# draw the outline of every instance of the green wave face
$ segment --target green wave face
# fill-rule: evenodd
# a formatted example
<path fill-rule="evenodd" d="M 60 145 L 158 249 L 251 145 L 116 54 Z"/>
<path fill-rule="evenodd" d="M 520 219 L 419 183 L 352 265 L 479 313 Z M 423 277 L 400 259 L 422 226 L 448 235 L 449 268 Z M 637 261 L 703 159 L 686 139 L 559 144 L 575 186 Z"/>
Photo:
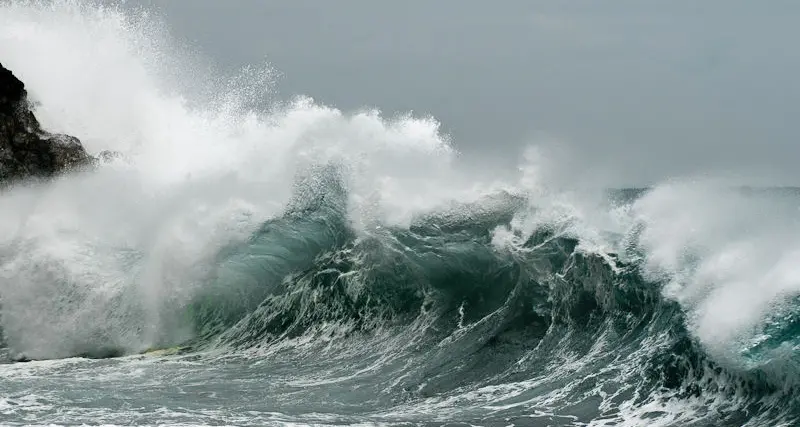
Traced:
<path fill-rule="evenodd" d="M 367 400 L 376 409 L 448 397 L 469 396 L 467 411 L 496 411 L 498 417 L 526 416 L 529 407 L 562 409 L 553 419 L 586 422 L 604 417 L 630 419 L 624 408 L 665 407 L 679 403 L 688 418 L 675 418 L 676 423 L 701 421 L 707 425 L 736 425 L 754 419 L 777 423 L 799 419 L 800 405 L 795 398 L 800 370 L 796 353 L 800 339 L 797 297 L 790 295 L 751 330 L 742 331 L 723 354 L 698 336 L 695 305 L 667 295 L 676 275 L 652 273 L 652 248 L 648 247 L 653 225 L 637 223 L 617 237 L 619 252 L 592 250 L 571 220 L 546 220 L 525 231 L 519 226 L 538 214 L 529 198 L 502 193 L 415 216 L 409 226 L 354 227 L 346 178 L 336 167 L 320 167 L 295 182 L 292 198 L 282 213 L 258 225 L 248 238 L 224 246 L 206 260 L 187 298 L 159 301 L 160 329 L 142 346 L 126 346 L 126 339 L 143 335 L 154 312 L 134 303 L 139 296 L 132 288 L 103 301 L 101 318 L 110 319 L 56 355 L 107 358 L 136 354 L 154 358 L 194 356 L 202 360 L 209 354 L 254 358 L 265 366 L 283 366 L 287 360 L 308 378 L 342 375 L 342 383 L 365 388 L 353 394 L 341 393 L 355 405 Z M 86 308 L 91 289 L 66 282 L 53 282 L 53 289 L 70 290 L 60 301 Z M 611 194 L 612 203 L 633 209 L 649 196 L 646 190 L 627 190 Z M 679 260 L 690 274 L 702 267 L 708 249 L 700 246 L 683 252 Z M 26 360 L 30 354 L 13 352 L 20 336 L 12 334 L 2 339 L 7 358 Z M 121 260 L 135 267 L 143 258 L 134 252 Z"/>
<path fill-rule="evenodd" d="M 793 396 L 798 372 L 792 347 L 800 335 L 793 310 L 766 322 L 762 340 L 745 350 L 738 362 L 710 356 L 690 331 L 686 311 L 677 302 L 662 297 L 662 283 L 643 278 L 636 245 L 621 254 L 600 254 L 580 250 L 580 240 L 552 226 L 540 227 L 513 251 L 493 244 L 494 229 L 507 226 L 525 205 L 525 201 L 505 194 L 470 205 L 457 206 L 445 212 L 417 217 L 409 228 L 382 227 L 368 232 L 355 232 L 348 227 L 345 192 L 333 180 L 333 191 L 287 211 L 282 217 L 267 222 L 246 242 L 222 251 L 207 289 L 185 309 L 197 335 L 184 345 L 192 351 L 213 348 L 234 352 L 282 351 L 313 364 L 315 350 L 325 354 L 332 347 L 341 348 L 339 361 L 380 359 L 379 372 L 392 380 L 389 387 L 399 395 L 421 398 L 508 384 L 532 384 L 513 399 L 535 399 L 558 391 L 558 406 L 574 408 L 589 420 L 603 415 L 601 408 L 585 399 L 599 390 L 611 390 L 609 401 L 653 400 L 664 403 L 702 398 L 725 403 L 703 420 L 722 424 L 742 422 L 756 413 L 765 419 L 793 419 L 800 409 Z"/>

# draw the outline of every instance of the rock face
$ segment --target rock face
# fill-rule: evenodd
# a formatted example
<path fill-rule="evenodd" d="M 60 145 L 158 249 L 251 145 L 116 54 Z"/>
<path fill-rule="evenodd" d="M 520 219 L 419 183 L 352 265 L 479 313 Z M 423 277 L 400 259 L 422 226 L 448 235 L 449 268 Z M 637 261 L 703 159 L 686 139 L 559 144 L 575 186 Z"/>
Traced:
<path fill-rule="evenodd" d="M 92 159 L 86 152 L 77 138 L 66 135 L 44 132 L 30 109 L 24 84 L 0 63 L 0 187 L 21 179 L 35 177 L 51 177 L 61 172 L 91 164 Z"/>

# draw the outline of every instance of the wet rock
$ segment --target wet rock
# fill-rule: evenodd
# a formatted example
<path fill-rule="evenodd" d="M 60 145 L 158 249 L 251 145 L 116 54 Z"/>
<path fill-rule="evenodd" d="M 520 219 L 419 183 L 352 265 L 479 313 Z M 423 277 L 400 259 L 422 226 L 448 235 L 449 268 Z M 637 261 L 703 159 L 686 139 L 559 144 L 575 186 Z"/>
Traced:
<path fill-rule="evenodd" d="M 90 165 L 93 158 L 88 155 L 78 139 L 69 135 L 55 134 L 44 131 L 31 110 L 24 84 L 9 70 L 0 65 L 0 186 L 4 186 L 15 181 L 28 178 L 48 178 L 62 172 Z"/>

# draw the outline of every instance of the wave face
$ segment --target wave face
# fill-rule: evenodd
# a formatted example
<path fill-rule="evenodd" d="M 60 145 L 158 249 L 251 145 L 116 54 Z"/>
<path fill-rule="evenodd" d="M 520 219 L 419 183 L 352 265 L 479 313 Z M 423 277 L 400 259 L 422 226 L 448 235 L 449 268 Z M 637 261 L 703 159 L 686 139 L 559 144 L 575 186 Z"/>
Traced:
<path fill-rule="evenodd" d="M 0 350 L 6 359 L 33 359 L 37 362 L 1 365 L 0 410 L 13 423 L 172 423 L 257 425 L 281 423 L 467 423 L 485 425 L 794 425 L 799 422 L 800 262 L 799 189 L 745 189 L 714 180 L 673 180 L 648 189 L 559 191 L 544 171 L 554 168 L 529 150 L 517 182 L 481 183 L 459 169 L 455 151 L 434 120 L 407 116 L 386 120 L 376 110 L 347 114 L 303 98 L 284 104 L 271 99 L 271 74 L 247 69 L 233 79 L 216 77 L 172 42 L 162 26 L 146 13 L 76 1 L 0 4 L 0 59 L 27 84 L 44 127 L 80 137 L 89 151 L 114 150 L 120 155 L 95 170 L 45 183 L 22 183 L 0 194 Z"/>

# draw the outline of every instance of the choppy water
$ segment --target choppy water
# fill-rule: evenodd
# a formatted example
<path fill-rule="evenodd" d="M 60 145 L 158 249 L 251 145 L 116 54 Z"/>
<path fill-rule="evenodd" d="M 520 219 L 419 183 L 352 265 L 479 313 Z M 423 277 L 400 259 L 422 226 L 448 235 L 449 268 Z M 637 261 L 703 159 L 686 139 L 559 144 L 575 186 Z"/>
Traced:
<path fill-rule="evenodd" d="M 433 120 L 404 117 L 388 121 L 375 112 L 348 114 L 304 100 L 257 110 L 269 74 L 246 72 L 232 83 L 199 78 L 203 91 L 175 77 L 198 71 L 189 59 L 177 56 L 162 28 L 148 16 L 74 1 L 0 5 L 0 60 L 27 83 L 45 127 L 78 135 L 92 152 L 113 148 L 122 155 L 93 171 L 45 183 L 24 183 L 0 194 L 0 357 L 0 424 L 301 425 L 312 424 L 629 425 L 795 425 L 799 422 L 798 375 L 800 261 L 798 189 L 747 189 L 712 180 L 673 180 L 648 189 L 608 191 L 559 191 L 533 150 L 522 162 L 520 180 L 480 184 L 456 167 L 456 154 Z"/>

